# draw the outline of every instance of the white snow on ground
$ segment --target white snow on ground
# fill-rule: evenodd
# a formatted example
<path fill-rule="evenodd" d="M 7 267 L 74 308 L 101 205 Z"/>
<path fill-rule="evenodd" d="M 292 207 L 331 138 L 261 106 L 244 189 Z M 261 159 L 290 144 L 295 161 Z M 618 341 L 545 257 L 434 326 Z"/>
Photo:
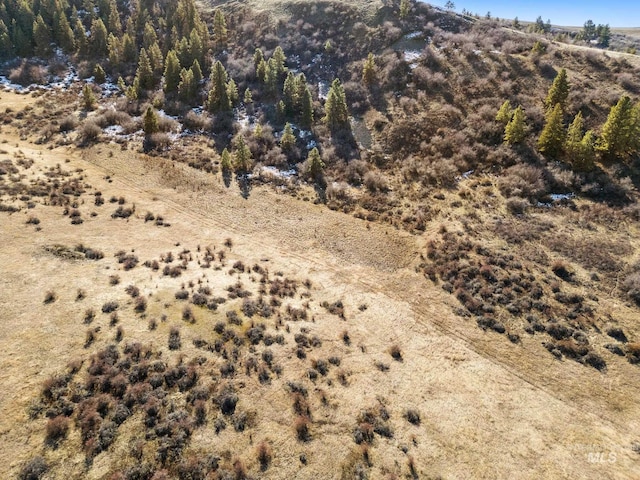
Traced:
<path fill-rule="evenodd" d="M 319 82 L 318 83 L 318 97 L 323 100 L 326 100 L 329 90 L 329 86 L 326 82 L 322 81 L 321 81 Z"/>
<path fill-rule="evenodd" d="M 262 166 L 262 170 L 275 176 L 283 178 L 289 178 L 297 176 L 297 169 L 284 170 L 280 170 L 273 166 Z"/>
<path fill-rule="evenodd" d="M 419 38 L 421 35 L 422 37 L 422 32 L 418 31 L 416 31 L 406 35 L 403 37 L 405 40 L 409 40 Z"/>
<path fill-rule="evenodd" d="M 421 52 L 416 50 L 408 50 L 403 52 L 404 58 L 407 63 L 408 63 L 410 68 L 413 69 L 417 67 L 417 62 L 421 55 Z"/>

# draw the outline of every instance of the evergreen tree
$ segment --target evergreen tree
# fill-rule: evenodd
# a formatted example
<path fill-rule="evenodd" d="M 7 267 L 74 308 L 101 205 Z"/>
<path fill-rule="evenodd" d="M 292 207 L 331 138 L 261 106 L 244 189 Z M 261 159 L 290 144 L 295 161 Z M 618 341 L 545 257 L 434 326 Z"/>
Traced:
<path fill-rule="evenodd" d="M 239 94 L 238 90 L 237 85 L 233 79 L 234 78 L 230 78 L 227 84 L 227 93 L 229 100 L 230 103 L 232 107 L 236 105 L 239 99 Z"/>
<path fill-rule="evenodd" d="M 107 47 L 108 33 L 102 19 L 98 18 L 92 22 L 89 40 L 90 48 L 90 52 L 93 58 L 101 58 L 106 56 L 107 52 Z"/>
<path fill-rule="evenodd" d="M 231 156 L 226 147 L 222 152 L 221 157 L 221 169 L 223 173 L 223 174 L 227 174 L 231 172 L 232 168 L 232 161 Z"/>
<path fill-rule="evenodd" d="M 151 106 L 147 107 L 147 108 L 143 117 L 143 129 L 144 133 L 148 136 L 158 132 L 159 130 L 158 118 L 157 114 L 153 108 Z"/>
<path fill-rule="evenodd" d="M 296 81 L 293 72 L 288 72 L 287 76 L 284 82 L 283 91 L 283 102 L 284 100 L 287 115 L 292 116 L 295 110 L 297 100 L 297 96 Z"/>
<path fill-rule="evenodd" d="M 519 30 L 521 27 L 521 25 L 517 16 L 514 19 L 513 24 L 513 28 Z"/>
<path fill-rule="evenodd" d="M 309 175 L 317 181 L 320 181 L 322 178 L 325 165 L 320 156 L 318 149 L 314 147 L 309 153 L 306 163 L 306 168 Z"/>
<path fill-rule="evenodd" d="M 339 80 L 340 79 L 335 79 L 332 84 L 328 93 L 325 105 L 325 121 L 332 130 L 348 127 L 348 111 L 345 92 Z"/>
<path fill-rule="evenodd" d="M 98 84 L 103 84 L 106 80 L 106 76 L 103 68 L 98 64 L 96 64 L 94 68 L 93 74 L 94 76 L 95 82 Z"/>
<path fill-rule="evenodd" d="M 590 42 L 592 40 L 596 38 L 596 26 L 593 21 L 589 19 L 584 24 L 582 32 L 581 31 L 581 36 L 586 42 Z"/>
<path fill-rule="evenodd" d="M 244 94 L 243 99 L 243 103 L 247 106 L 253 103 L 253 98 L 251 90 L 248 88 L 246 88 Z"/>
<path fill-rule="evenodd" d="M 109 5 L 111 5 L 109 15 L 107 21 L 108 31 L 118 37 L 122 35 L 123 31 L 119 13 L 117 7 L 116 2 L 112 0 Z"/>
<path fill-rule="evenodd" d="M 542 131 L 538 141 L 538 149 L 542 152 L 553 157 L 557 157 L 561 152 L 565 142 L 566 134 L 563 123 L 563 117 L 561 105 L 557 103 L 551 112 L 547 117 L 546 123 Z"/>
<path fill-rule="evenodd" d="M 601 137 L 597 149 L 609 158 L 623 158 L 633 153 L 635 140 L 634 135 L 639 134 L 638 129 L 636 116 L 629 97 L 624 95 L 611 109 L 607 119 L 602 129 Z"/>
<path fill-rule="evenodd" d="M 609 46 L 611 34 L 610 28 L 608 24 L 604 25 L 599 25 L 598 32 L 598 45 L 603 48 L 608 48 Z"/>
<path fill-rule="evenodd" d="M 8 29 L 4 21 L 0 18 L 0 59 L 5 59 L 10 58 L 13 54 L 13 47 L 9 33 Z"/>
<path fill-rule="evenodd" d="M 545 105 L 548 111 L 554 108 L 556 104 L 560 104 L 563 113 L 566 109 L 566 102 L 568 97 L 570 86 L 567 79 L 567 71 L 563 68 L 555 78 L 551 87 L 545 100 Z"/>
<path fill-rule="evenodd" d="M 238 174 L 246 174 L 251 170 L 253 161 L 251 152 L 249 148 L 246 143 L 242 134 L 238 134 L 234 141 L 234 163 L 235 169 Z"/>
<path fill-rule="evenodd" d="M 56 36 L 59 45 L 65 53 L 69 54 L 74 52 L 76 48 L 74 34 L 71 28 L 64 11 L 56 11 L 54 19 L 56 26 Z"/>
<path fill-rule="evenodd" d="M 117 69 L 120 67 L 121 59 L 121 53 L 120 42 L 116 36 L 110 33 L 108 37 L 108 57 L 109 63 L 113 69 Z"/>
<path fill-rule="evenodd" d="M 508 144 L 518 144 L 523 142 L 526 136 L 526 119 L 524 111 L 520 105 L 515 110 L 511 119 L 505 127 L 504 141 Z"/>
<path fill-rule="evenodd" d="M 151 46 L 152 44 L 157 43 L 158 40 L 156 32 L 154 27 L 152 23 L 147 23 L 144 28 L 142 39 L 142 45 L 147 51 Z"/>
<path fill-rule="evenodd" d="M 50 46 L 51 42 L 51 38 L 48 25 L 46 25 L 41 15 L 38 15 L 33 24 L 33 36 L 35 44 L 35 51 L 36 55 L 42 58 L 48 58 L 53 53 Z"/>
<path fill-rule="evenodd" d="M 267 63 L 265 79 L 266 88 L 268 95 L 275 96 L 278 90 L 278 79 L 279 81 L 278 68 L 276 62 L 272 56 Z"/>
<path fill-rule="evenodd" d="M 295 146 L 296 142 L 296 138 L 294 134 L 290 123 L 287 122 L 285 125 L 282 136 L 280 140 L 280 147 L 284 152 L 288 152 L 292 151 Z"/>
<path fill-rule="evenodd" d="M 253 56 L 254 68 L 257 76 L 258 69 L 258 65 L 259 67 L 260 63 L 265 61 L 263 52 L 260 48 L 256 48 Z"/>
<path fill-rule="evenodd" d="M 203 77 L 203 74 L 201 69 L 200 64 L 197 59 L 195 59 L 191 67 L 196 84 L 198 84 L 202 81 Z"/>
<path fill-rule="evenodd" d="M 280 46 L 277 46 L 274 51 L 270 61 L 273 60 L 273 64 L 276 70 L 278 78 L 284 74 L 286 70 L 285 64 L 286 58 L 284 52 Z"/>
<path fill-rule="evenodd" d="M 401 0 L 400 3 L 399 11 L 399 15 L 401 19 L 405 19 L 408 15 L 410 8 L 409 0 Z"/>
<path fill-rule="evenodd" d="M 226 48 L 228 39 L 227 36 L 227 26 L 225 18 L 221 10 L 217 9 L 215 12 L 213 25 L 214 41 L 215 46 L 218 50 L 222 50 Z"/>
<path fill-rule="evenodd" d="M 132 37 L 128 33 L 124 33 L 122 40 L 122 59 L 125 63 L 129 64 L 133 63 L 137 61 L 137 52 L 135 43 Z"/>
<path fill-rule="evenodd" d="M 163 73 L 163 55 L 157 42 L 152 43 L 147 52 L 154 76 L 154 82 L 156 85 Z"/>
<path fill-rule="evenodd" d="M 180 82 L 178 86 L 178 92 L 179 98 L 185 102 L 190 103 L 194 101 L 197 93 L 197 82 L 195 81 L 194 74 L 191 68 L 189 70 L 182 68 L 180 76 Z"/>
<path fill-rule="evenodd" d="M 189 50 L 191 62 L 197 60 L 199 64 L 204 65 L 205 60 L 204 51 L 204 46 L 201 37 L 195 28 L 190 32 L 189 43 Z"/>
<path fill-rule="evenodd" d="M 506 126 L 512 118 L 514 111 L 508 99 L 502 105 L 496 115 L 496 120 Z"/>
<path fill-rule="evenodd" d="M 301 112 L 300 125 L 304 128 L 309 129 L 313 122 L 313 102 L 311 93 L 308 87 L 309 86 L 305 86 L 301 100 Z"/>
<path fill-rule="evenodd" d="M 94 109 L 96 104 L 96 98 L 90 85 L 88 84 L 84 84 L 82 92 L 84 109 L 89 111 Z"/>
<path fill-rule="evenodd" d="M 564 149 L 567 160 L 571 163 L 575 170 L 590 171 L 593 167 L 595 156 L 594 148 L 595 140 L 595 136 L 591 130 L 583 134 L 584 123 L 582 113 L 578 112 L 574 119 L 569 127 Z"/>
<path fill-rule="evenodd" d="M 367 59 L 364 64 L 363 69 L 362 76 L 362 80 L 366 87 L 370 88 L 376 80 L 376 67 L 373 53 L 369 52 Z"/>
<path fill-rule="evenodd" d="M 167 93 L 173 93 L 177 92 L 181 74 L 180 63 L 176 54 L 175 50 L 170 50 L 167 54 L 165 62 L 164 79 L 164 91 Z"/>
<path fill-rule="evenodd" d="M 210 78 L 210 89 L 207 100 L 207 109 L 212 113 L 222 112 L 231 110 L 231 103 L 228 95 L 227 84 L 228 75 L 220 61 L 216 61 L 212 70 Z"/>
<path fill-rule="evenodd" d="M 267 62 L 266 62 L 263 57 L 259 63 L 256 69 L 256 75 L 259 81 L 266 82 L 266 78 L 268 67 Z"/>
<path fill-rule="evenodd" d="M 151 90 L 155 87 L 155 82 L 153 72 L 150 61 L 145 49 L 141 48 L 139 58 L 138 67 L 136 71 L 136 77 L 138 80 L 140 89 L 145 90 Z"/>

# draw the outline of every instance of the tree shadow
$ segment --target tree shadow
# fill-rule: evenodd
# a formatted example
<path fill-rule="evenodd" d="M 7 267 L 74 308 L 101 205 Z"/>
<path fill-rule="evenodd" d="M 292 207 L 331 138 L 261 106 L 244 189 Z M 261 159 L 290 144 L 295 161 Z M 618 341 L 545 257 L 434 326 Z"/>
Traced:
<path fill-rule="evenodd" d="M 232 180 L 232 172 L 229 170 L 223 170 L 222 173 L 223 182 L 226 188 L 229 188 Z"/>
<path fill-rule="evenodd" d="M 360 153 L 357 142 L 349 125 L 347 127 L 335 130 L 331 132 L 331 142 L 335 150 L 337 156 L 346 160 L 359 159 L 360 157 Z"/>
<path fill-rule="evenodd" d="M 314 183 L 314 189 L 316 193 L 318 202 L 324 204 L 327 200 L 326 195 L 327 183 L 324 176 L 319 176 Z"/>
<path fill-rule="evenodd" d="M 252 184 L 251 179 L 249 175 L 245 173 L 241 174 L 240 173 L 236 175 L 236 180 L 241 193 L 241 195 L 244 199 L 248 199 L 250 195 L 252 188 Z"/>

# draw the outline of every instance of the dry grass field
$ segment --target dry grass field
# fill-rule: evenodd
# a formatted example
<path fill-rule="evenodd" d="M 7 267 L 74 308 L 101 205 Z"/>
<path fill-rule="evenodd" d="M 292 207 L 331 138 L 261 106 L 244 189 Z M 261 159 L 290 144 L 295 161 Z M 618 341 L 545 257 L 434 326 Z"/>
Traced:
<path fill-rule="evenodd" d="M 201 478 L 208 471 L 211 478 L 369 478 L 638 479 L 640 369 L 622 357 L 609 354 L 605 371 L 549 355 L 538 336 L 524 336 L 516 344 L 456 313 L 459 303 L 420 272 L 421 255 L 430 241 L 440 238 L 441 222 L 429 224 L 423 233 L 414 236 L 388 225 L 364 221 L 259 185 L 244 199 L 235 185 L 226 189 L 219 176 L 192 169 L 183 163 L 139 153 L 140 146 L 102 143 L 86 148 L 38 144 L 36 136 L 18 132 L 13 124 L 0 129 L 1 203 L 19 210 L 0 212 L 0 412 L 0 478 L 15 478 L 33 456 L 41 456 L 50 467 L 42 478 L 132 478 L 147 465 L 159 465 L 159 451 L 179 453 L 179 460 L 166 470 L 158 469 L 153 478 Z M 631 336 L 638 335 L 637 312 L 616 297 L 599 293 L 599 309 Z M 95 372 L 109 351 L 125 360 L 118 366 L 129 374 L 119 394 L 87 395 L 87 391 L 116 389 L 114 376 L 109 387 L 94 387 L 106 376 Z M 0 111 L 37 105 L 35 96 L 0 92 Z M 52 417 L 81 398 L 71 421 L 56 430 Z M 442 215 L 450 232 L 463 228 L 454 209 Z M 165 372 L 153 393 L 139 371 L 153 381 L 151 371 Z M 635 253 L 638 227 L 621 231 Z M 119 408 L 127 404 L 129 415 L 113 423 Z M 177 438 L 175 432 L 186 432 L 182 444 L 164 444 Z M 47 380 L 70 371 L 63 383 Z M 491 248 L 505 247 L 495 238 Z"/>

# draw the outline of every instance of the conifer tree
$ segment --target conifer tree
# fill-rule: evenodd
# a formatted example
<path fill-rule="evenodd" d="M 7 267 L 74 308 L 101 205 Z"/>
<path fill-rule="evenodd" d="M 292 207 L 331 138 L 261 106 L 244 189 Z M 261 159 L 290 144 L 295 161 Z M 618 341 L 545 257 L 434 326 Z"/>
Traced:
<path fill-rule="evenodd" d="M 138 66 L 136 73 L 136 77 L 139 83 L 139 88 L 143 90 L 150 90 L 154 88 L 155 82 L 153 72 L 149 58 L 144 48 L 141 48 L 139 57 Z"/>
<path fill-rule="evenodd" d="M 7 26 L 1 18 L 0 20 L 0 59 L 5 59 L 10 58 L 13 54 L 13 47 Z"/>
<path fill-rule="evenodd" d="M 294 134 L 290 123 L 288 121 L 285 125 L 282 136 L 280 140 L 280 145 L 281 149 L 285 152 L 290 152 L 295 146 L 296 142 L 296 138 Z"/>
<path fill-rule="evenodd" d="M 52 53 L 50 45 L 51 41 L 51 37 L 49 31 L 49 26 L 45 24 L 42 16 L 39 14 L 33 24 L 33 36 L 35 44 L 35 51 L 36 55 L 42 58 L 48 58 Z"/>
<path fill-rule="evenodd" d="M 163 71 L 163 63 L 164 65 L 163 55 L 157 42 L 152 43 L 147 52 L 154 76 L 155 85 L 162 75 Z"/>
<path fill-rule="evenodd" d="M 561 153 L 566 139 L 566 134 L 563 122 L 563 118 L 562 109 L 560 103 L 556 103 L 556 104 L 552 111 L 547 115 L 547 119 L 538 141 L 538 149 L 545 154 L 556 157 Z"/>
<path fill-rule="evenodd" d="M 401 0 L 400 3 L 399 15 L 401 19 L 405 19 L 408 15 L 410 7 L 409 0 Z"/>
<path fill-rule="evenodd" d="M 103 84 L 106 80 L 106 76 L 104 70 L 101 65 L 97 64 L 96 64 L 94 68 L 94 72 L 93 73 L 95 81 L 98 84 Z"/>
<path fill-rule="evenodd" d="M 74 35 L 64 11 L 60 10 L 56 10 L 54 18 L 56 36 L 59 45 L 65 53 L 69 54 L 74 52 L 76 47 Z"/>
<path fill-rule="evenodd" d="M 246 88 L 244 94 L 243 99 L 243 103 L 247 106 L 253 103 L 253 96 L 250 88 Z"/>
<path fill-rule="evenodd" d="M 175 50 L 170 50 L 167 54 L 165 62 L 164 79 L 164 91 L 167 93 L 173 93 L 177 92 L 181 74 L 180 63 L 176 54 Z"/>
<path fill-rule="evenodd" d="M 318 149 L 314 147 L 309 153 L 306 163 L 306 167 L 309 175 L 317 181 L 321 180 L 325 166 L 324 162 L 323 162 L 319 153 Z"/>
<path fill-rule="evenodd" d="M 87 55 L 89 47 L 89 43 L 85 32 L 85 28 L 79 18 L 76 17 L 73 28 L 74 36 L 74 42 L 76 47 L 76 51 L 81 55 Z"/>
<path fill-rule="evenodd" d="M 232 168 L 232 161 L 231 156 L 227 148 L 226 148 L 222 151 L 221 158 L 221 169 L 223 173 L 223 174 L 227 174 L 231 172 Z"/>
<path fill-rule="evenodd" d="M 259 81 L 266 82 L 266 78 L 268 67 L 267 63 L 264 59 L 261 59 L 256 69 L 256 75 Z"/>
<path fill-rule="evenodd" d="M 260 48 L 256 48 L 253 56 L 254 68 L 257 75 L 258 67 L 262 61 L 263 63 L 264 61 L 264 55 L 261 49 Z"/>
<path fill-rule="evenodd" d="M 195 99 L 197 91 L 197 84 L 195 80 L 193 72 L 191 68 L 187 70 L 183 68 L 180 75 L 180 82 L 178 86 L 178 94 L 180 99 L 188 103 L 190 103 Z"/>
<path fill-rule="evenodd" d="M 283 100 L 285 104 L 286 110 L 287 115 L 293 115 L 296 106 L 297 98 L 296 81 L 293 72 L 288 72 L 287 76 L 284 82 L 283 91 Z"/>
<path fill-rule="evenodd" d="M 212 70 L 210 78 L 210 89 L 207 100 L 207 109 L 212 113 L 217 113 L 231 110 L 231 103 L 228 94 L 227 87 L 228 75 L 224 67 L 220 61 L 216 61 Z"/>
<path fill-rule="evenodd" d="M 101 58 L 107 55 L 107 45 L 108 35 L 107 30 L 101 18 L 98 18 L 92 22 L 89 39 L 91 55 L 95 58 Z"/>
<path fill-rule="evenodd" d="M 236 105 L 239 99 L 239 94 L 236 82 L 231 77 L 227 83 L 227 93 L 229 100 L 230 103 L 232 107 Z"/>
<path fill-rule="evenodd" d="M 234 165 L 235 169 L 238 174 L 246 174 L 251 170 L 252 166 L 252 155 L 250 150 L 246 143 L 242 134 L 238 134 L 234 141 Z"/>
<path fill-rule="evenodd" d="M 515 110 L 511 119 L 508 123 L 505 128 L 504 141 L 508 144 L 518 144 L 524 141 L 526 134 L 526 119 L 524 111 L 520 105 Z"/>
<path fill-rule="evenodd" d="M 191 67 L 196 84 L 198 84 L 202 81 L 203 77 L 203 74 L 201 69 L 200 64 L 197 59 L 195 59 Z"/>
<path fill-rule="evenodd" d="M 343 128 L 348 126 L 348 111 L 345 93 L 339 79 L 335 79 L 332 84 L 328 93 L 325 105 L 325 121 L 332 130 Z"/>
<path fill-rule="evenodd" d="M 272 96 L 275 96 L 278 90 L 278 81 L 279 79 L 277 63 L 272 56 L 267 63 L 265 78 L 266 89 L 268 94 Z"/>
<path fill-rule="evenodd" d="M 121 53 L 120 42 L 116 36 L 110 33 L 108 37 L 108 58 L 111 68 L 116 69 L 120 68 L 121 58 Z"/>
<path fill-rule="evenodd" d="M 280 46 L 277 46 L 274 51 L 270 60 L 273 60 L 277 75 L 280 77 L 285 73 L 286 69 L 285 65 L 286 57 L 283 50 Z"/>
<path fill-rule="evenodd" d="M 310 128 L 313 122 L 313 102 L 311 93 L 308 87 L 309 86 L 305 86 L 301 100 L 301 110 L 300 125 L 304 128 Z"/>
<path fill-rule="evenodd" d="M 158 132 L 159 131 L 158 118 L 157 114 L 153 108 L 151 106 L 147 107 L 147 108 L 143 117 L 143 129 L 144 133 L 148 136 Z"/>
<path fill-rule="evenodd" d="M 96 104 L 96 98 L 90 85 L 88 84 L 84 84 L 82 92 L 84 109 L 89 111 L 94 109 Z"/>
<path fill-rule="evenodd" d="M 568 129 L 567 136 L 564 148 L 566 158 L 573 166 L 577 170 L 587 171 L 592 169 L 595 157 L 594 146 L 595 136 L 591 130 L 583 134 L 584 122 L 582 113 L 578 112 Z"/>
<path fill-rule="evenodd" d="M 217 9 L 215 12 L 213 24 L 214 42 L 215 46 L 218 50 L 222 50 L 226 48 L 228 39 L 227 26 L 225 18 L 221 10 Z"/>
<path fill-rule="evenodd" d="M 126 63 L 132 63 L 136 62 L 137 58 L 137 52 L 134 40 L 128 33 L 124 33 L 122 40 L 122 60 Z"/>
<path fill-rule="evenodd" d="M 200 35 L 195 27 L 190 33 L 189 42 L 189 47 L 190 59 L 193 61 L 189 63 L 191 63 L 196 60 L 202 65 L 204 65 L 205 58 L 204 53 L 204 46 Z"/>
<path fill-rule="evenodd" d="M 508 99 L 502 105 L 496 115 L 496 120 L 506 126 L 512 118 L 514 111 Z"/>
<path fill-rule="evenodd" d="M 546 98 L 544 103 L 548 111 L 552 110 L 556 104 L 560 104 L 562 111 L 565 112 L 566 108 L 566 102 L 568 97 L 570 86 L 568 82 L 566 70 L 563 68 L 555 78 Z"/>
<path fill-rule="evenodd" d="M 638 140 L 634 137 L 638 135 L 638 124 L 637 115 L 634 111 L 629 96 L 623 96 L 611 109 L 607 119 L 602 129 L 601 137 L 597 149 L 609 158 L 624 158 L 630 155 L 634 150 L 634 143 Z"/>
<path fill-rule="evenodd" d="M 363 69 L 362 76 L 362 80 L 366 87 L 369 88 L 373 85 L 376 80 L 376 68 L 375 61 L 373 53 L 369 52 L 367 59 L 364 64 Z"/>

